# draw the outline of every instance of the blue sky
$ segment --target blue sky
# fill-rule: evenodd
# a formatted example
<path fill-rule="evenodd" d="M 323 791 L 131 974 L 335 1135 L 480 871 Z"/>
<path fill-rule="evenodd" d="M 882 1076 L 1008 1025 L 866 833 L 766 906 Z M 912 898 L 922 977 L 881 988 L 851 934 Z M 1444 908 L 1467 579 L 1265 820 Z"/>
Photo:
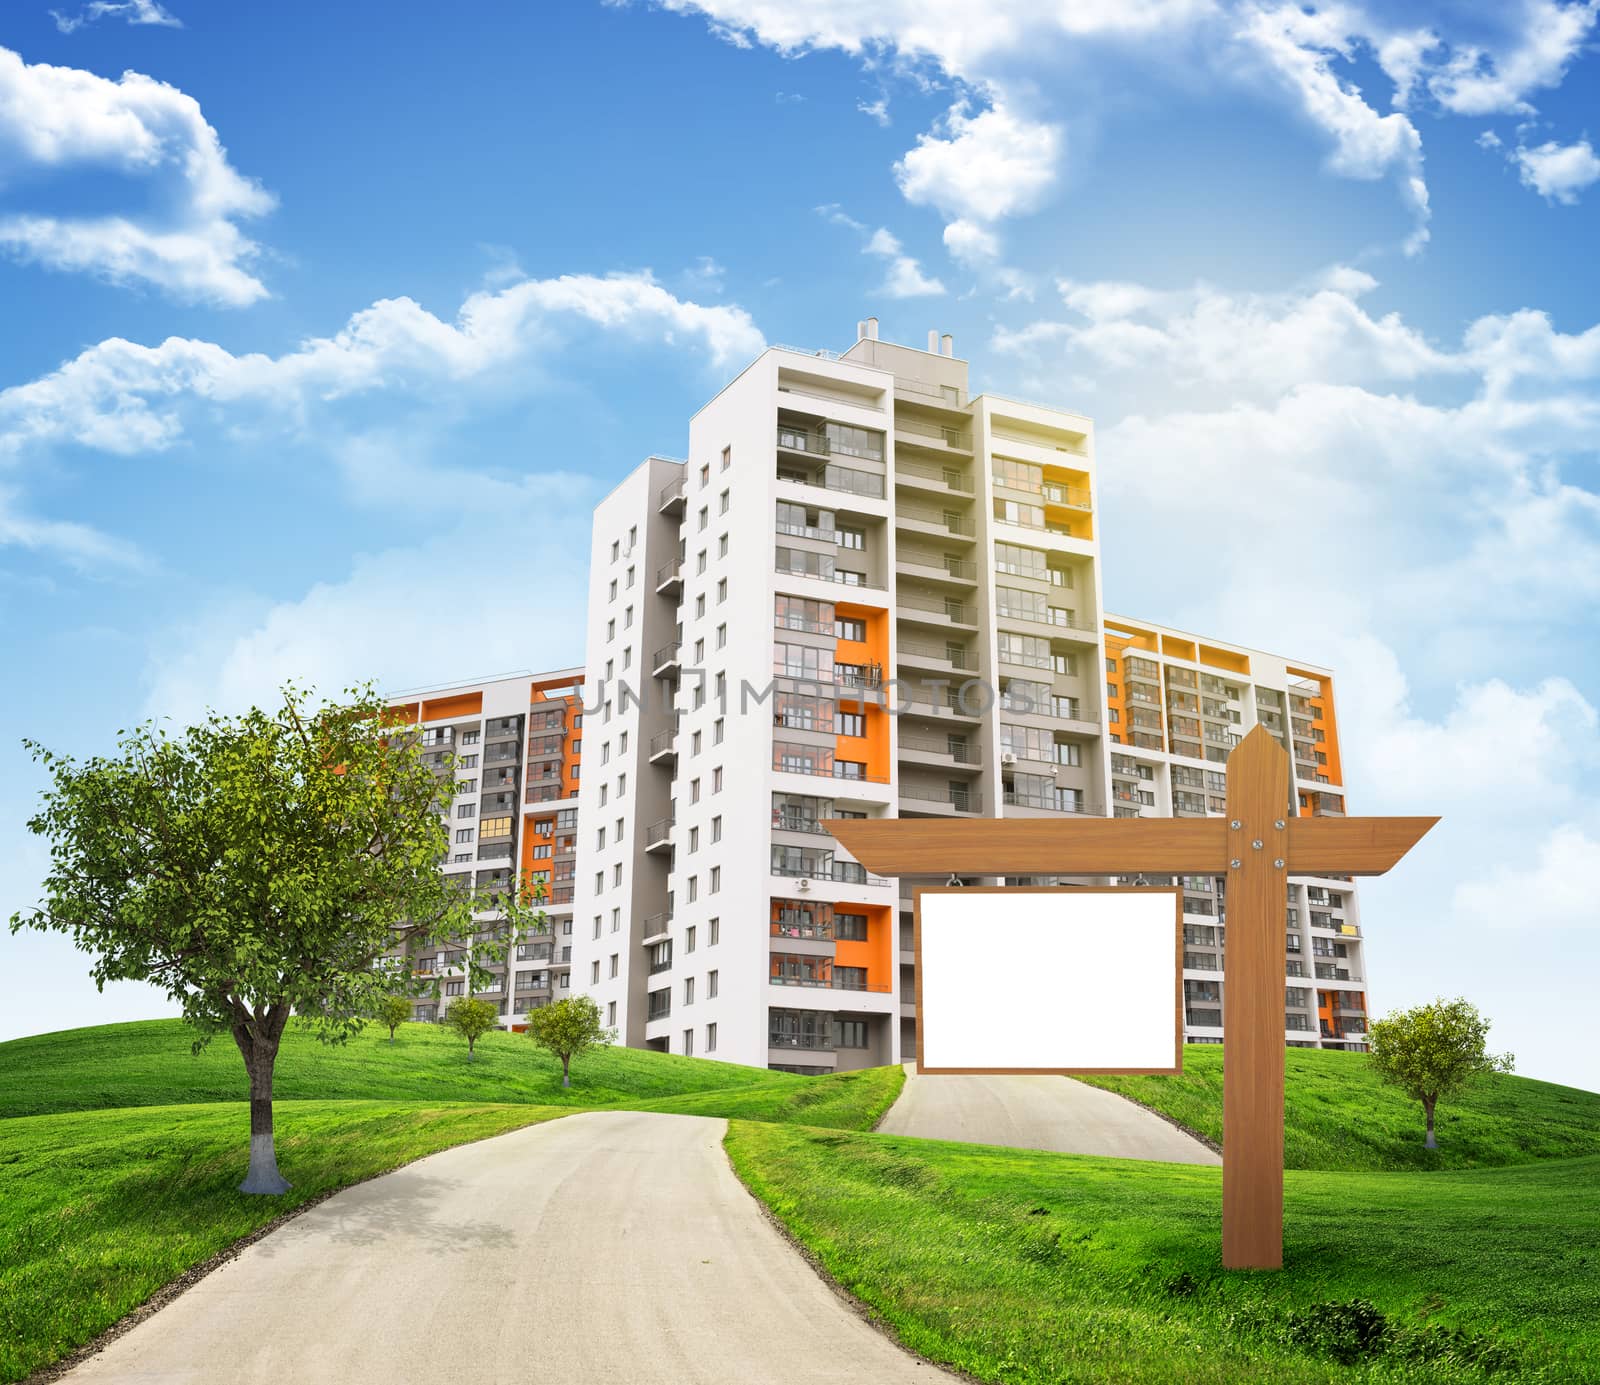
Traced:
<path fill-rule="evenodd" d="M 1600 659 L 1600 404 L 1599 37 L 1594 3 L 1279 5 L 1218 0 L 1090 0 L 1068 7 L 1010 0 L 716 0 L 543 5 L 84 3 L 15 1 L 0 18 L 0 645 L 7 673 L 0 763 L 0 915 L 33 900 L 42 857 L 22 826 L 40 784 L 18 738 L 92 754 L 132 720 L 264 700 L 288 676 L 332 689 L 363 677 L 394 687 L 577 661 L 588 508 L 648 451 L 682 454 L 689 414 L 766 341 L 842 348 L 869 312 L 901 341 L 950 330 L 982 386 L 1078 408 L 1098 419 L 1108 606 L 1336 667 L 1353 810 L 1443 813 L 1445 821 L 1395 876 L 1365 886 L 1372 996 L 1379 1009 L 1458 992 L 1479 1001 L 1526 1073 L 1600 1088 L 1600 1061 L 1583 1028 L 1600 959 Z M 0 938 L 10 993 L 0 1036 L 160 1012 L 160 999 L 132 985 L 98 997 L 60 939 Z"/>

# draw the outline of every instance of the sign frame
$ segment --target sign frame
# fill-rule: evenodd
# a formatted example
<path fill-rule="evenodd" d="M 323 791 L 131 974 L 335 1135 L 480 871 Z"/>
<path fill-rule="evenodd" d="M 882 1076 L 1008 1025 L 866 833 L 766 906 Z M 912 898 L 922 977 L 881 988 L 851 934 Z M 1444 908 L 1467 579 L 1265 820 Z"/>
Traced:
<path fill-rule="evenodd" d="M 915 1023 L 918 1075 L 1181 1075 L 1183 1068 L 1183 892 L 1181 886 L 944 886 L 916 886 L 913 891 L 915 986 Z M 1174 1055 L 1172 1067 L 924 1067 L 925 1015 L 923 1003 L 922 900 L 924 895 L 975 895 L 979 894 L 1081 897 L 1088 895 L 1161 895 L 1171 897 L 1174 907 Z"/>

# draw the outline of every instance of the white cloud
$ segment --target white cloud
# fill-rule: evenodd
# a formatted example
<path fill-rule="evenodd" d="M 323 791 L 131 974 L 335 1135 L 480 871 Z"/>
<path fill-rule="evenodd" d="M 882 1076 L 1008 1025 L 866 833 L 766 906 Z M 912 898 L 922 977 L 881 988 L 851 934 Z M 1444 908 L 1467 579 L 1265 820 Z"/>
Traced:
<path fill-rule="evenodd" d="M 52 520 L 29 514 L 19 504 L 19 496 L 14 488 L 0 486 L 0 548 L 11 547 L 58 558 L 79 571 L 96 572 L 117 569 L 135 571 L 146 568 L 149 564 L 133 545 L 77 522 Z"/>
<path fill-rule="evenodd" d="M 1330 135 L 1335 145 L 1328 164 L 1332 171 L 1351 178 L 1374 179 L 1392 176 L 1412 216 L 1413 228 L 1404 248 L 1414 254 L 1428 241 L 1429 197 L 1424 177 L 1421 137 L 1409 118 L 1397 112 L 1380 116 L 1363 98 L 1359 88 L 1333 71 L 1334 59 L 1351 59 L 1360 31 L 1358 18 L 1340 6 L 1310 12 L 1293 5 L 1247 11 L 1240 32 L 1296 95 L 1306 116 Z M 1408 75 L 1406 92 L 1416 73 Z"/>
<path fill-rule="evenodd" d="M 182 21 L 166 10 L 155 0 L 92 0 L 74 17 L 53 9 L 49 12 L 59 32 L 69 34 L 104 17 L 121 17 L 129 25 L 183 28 Z"/>
<path fill-rule="evenodd" d="M 278 425 L 294 426 L 316 402 L 384 388 L 406 380 L 463 381 L 515 363 L 557 340 L 563 320 L 583 322 L 623 336 L 692 343 L 717 367 L 758 353 L 764 340 L 747 313 L 738 307 L 704 305 L 676 298 L 645 272 L 601 277 L 575 274 L 471 294 L 452 323 L 440 320 L 409 298 L 383 300 L 359 312 L 332 338 L 314 338 L 282 356 L 231 353 L 214 343 L 175 337 L 151 347 L 113 337 L 87 349 L 44 378 L 0 392 L 0 456 L 30 444 L 64 439 L 107 452 L 129 454 L 168 448 L 184 434 L 184 406 L 258 406 Z"/>
<path fill-rule="evenodd" d="M 1484 130 L 1474 142 L 1480 147 L 1492 151 L 1502 148 L 1503 143 L 1499 136 L 1492 130 Z"/>
<path fill-rule="evenodd" d="M 20 209 L 0 217 L 0 249 L 54 269 L 93 273 L 117 284 L 149 284 L 183 299 L 239 307 L 264 297 L 267 289 L 249 269 L 260 249 L 240 231 L 236 222 L 271 211 L 273 196 L 232 168 L 215 130 L 206 121 L 196 100 L 176 88 L 130 71 L 115 82 L 79 69 L 26 63 L 16 53 L 0 47 L 0 162 L 65 174 L 109 171 L 146 181 L 173 210 L 164 217 L 148 212 L 62 218 Z"/>
<path fill-rule="evenodd" d="M 886 127 L 891 124 L 891 118 L 889 112 L 889 102 L 887 96 L 881 95 L 873 102 L 858 101 L 857 110 L 873 119 L 879 126 Z"/>
<path fill-rule="evenodd" d="M 943 235 L 944 244 L 951 256 L 959 262 L 972 266 L 988 265 L 997 260 L 1000 254 L 1000 241 L 993 231 L 970 220 L 959 219 L 946 225 Z"/>
<path fill-rule="evenodd" d="M 1595 899 L 1594 882 L 1600 875 L 1600 837 L 1590 836 L 1581 826 L 1562 823 L 1538 847 L 1534 860 L 1495 866 L 1482 876 L 1460 882 L 1453 894 L 1453 911 L 1468 923 L 1529 931 L 1562 928 L 1600 931 L 1600 906 Z"/>
<path fill-rule="evenodd" d="M 868 238 L 864 253 L 887 259 L 889 266 L 885 280 L 879 291 L 895 299 L 945 294 L 945 288 L 938 280 L 925 275 L 916 259 L 905 254 L 898 239 L 885 228 L 880 227 Z"/>
<path fill-rule="evenodd" d="M 1533 148 L 1518 147 L 1510 157 L 1518 167 L 1522 182 L 1547 199 L 1569 205 L 1576 205 L 1580 192 L 1600 179 L 1600 159 L 1586 138 L 1565 147 L 1552 141 Z"/>
<path fill-rule="evenodd" d="M 1445 109 L 1457 115 L 1474 116 L 1501 113 L 1529 115 L 1534 109 L 1526 99 L 1531 92 L 1558 86 L 1595 23 L 1600 4 L 1594 0 L 1564 5 L 1553 0 L 1522 0 L 1519 24 L 1505 52 L 1491 52 L 1470 43 L 1456 48 L 1440 70 L 1429 77 L 1429 91 Z"/>
<path fill-rule="evenodd" d="M 1061 127 L 1021 117 L 1000 101 L 972 116 L 968 102 L 960 101 L 950 108 L 938 133 L 924 133 L 894 168 L 901 192 L 911 203 L 933 206 L 956 219 L 984 223 L 1034 209 L 1055 181 L 1062 143 Z"/>
<path fill-rule="evenodd" d="M 1530 113 L 1529 94 L 1558 85 L 1594 24 L 1600 1 L 1525 0 L 1481 13 L 1436 4 L 1430 23 L 1396 24 L 1383 7 L 1333 1 L 1312 7 L 1267 0 L 1102 0 L 1049 5 L 1032 0 L 1000 0 L 978 7 L 961 0 L 815 0 L 800 6 L 781 0 L 655 0 L 664 9 L 706 17 L 715 33 L 744 47 L 764 44 L 787 56 L 830 48 L 852 55 L 876 72 L 900 73 L 929 89 L 936 73 L 955 85 L 956 99 L 944 119 L 895 165 L 896 178 L 908 200 L 937 207 L 953 222 L 985 223 L 1036 209 L 1058 179 L 1067 133 L 1078 122 L 1092 130 L 1116 104 L 1096 78 L 1115 64 L 1142 63 L 1146 82 L 1209 63 L 1205 76 L 1233 86 L 1279 88 L 1332 140 L 1329 172 L 1356 179 L 1391 178 L 1412 221 L 1405 248 L 1415 254 L 1427 242 L 1430 207 L 1420 131 L 1405 112 L 1425 98 L 1449 114 Z M 1391 84 L 1393 111 L 1381 113 L 1356 84 L 1357 63 L 1371 57 Z"/>

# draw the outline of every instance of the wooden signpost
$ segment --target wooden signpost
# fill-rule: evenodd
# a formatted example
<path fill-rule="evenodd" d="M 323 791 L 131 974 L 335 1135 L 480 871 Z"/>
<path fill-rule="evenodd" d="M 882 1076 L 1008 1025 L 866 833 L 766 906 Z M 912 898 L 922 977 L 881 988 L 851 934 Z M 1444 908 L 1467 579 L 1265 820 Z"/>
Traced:
<path fill-rule="evenodd" d="M 1223 1265 L 1231 1269 L 1276 1269 L 1282 1266 L 1284 1098 L 1284 933 L 1288 874 L 1376 875 L 1386 872 L 1439 820 L 1433 817 L 1305 818 L 1291 816 L 1289 755 L 1270 733 L 1258 725 L 1239 742 L 1227 764 L 1227 817 L 1220 819 L 1166 819 L 830 820 L 824 825 L 871 872 L 886 875 L 1226 875 L 1224 1018 Z"/>

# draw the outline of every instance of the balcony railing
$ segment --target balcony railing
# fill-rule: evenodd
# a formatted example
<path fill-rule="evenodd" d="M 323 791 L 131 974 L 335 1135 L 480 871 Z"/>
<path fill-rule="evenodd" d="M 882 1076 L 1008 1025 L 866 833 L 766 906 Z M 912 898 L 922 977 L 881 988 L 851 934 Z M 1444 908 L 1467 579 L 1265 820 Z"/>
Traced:
<path fill-rule="evenodd" d="M 946 757 L 959 764 L 978 765 L 981 761 L 981 747 L 967 743 L 933 740 L 902 735 L 897 743 L 902 751 L 908 750 Z"/>
<path fill-rule="evenodd" d="M 790 814 L 775 810 L 772 815 L 772 825 L 773 829 L 816 835 L 829 835 L 828 831 L 821 826 L 821 819 L 797 814 Z"/>
<path fill-rule="evenodd" d="M 675 753 L 676 732 L 668 729 L 653 736 L 650 743 L 650 758 L 654 759 L 664 754 Z"/>
<path fill-rule="evenodd" d="M 647 938 L 667 933 L 673 918 L 672 912 L 659 912 L 645 917 L 642 937 Z"/>
<path fill-rule="evenodd" d="M 963 429 L 938 425 L 911 418 L 897 413 L 895 420 L 895 431 L 915 437 L 934 439 L 949 447 L 971 451 L 971 436 Z"/>
<path fill-rule="evenodd" d="M 972 518 L 953 514 L 916 510 L 909 507 L 896 507 L 896 519 L 913 523 L 924 524 L 941 529 L 950 534 L 970 537 L 976 535 L 976 522 Z"/>
<path fill-rule="evenodd" d="M 793 986 L 875 993 L 889 993 L 893 988 L 888 983 L 857 983 L 841 980 L 836 977 L 816 978 L 769 974 L 769 983 L 773 985 Z"/>
<path fill-rule="evenodd" d="M 674 818 L 665 818 L 652 823 L 646 828 L 645 837 L 647 850 L 653 847 L 670 843 L 670 838 L 674 825 Z"/>
<path fill-rule="evenodd" d="M 779 1033 L 769 1032 L 769 1047 L 775 1049 L 780 1048 L 819 1051 L 833 1051 L 834 1045 L 831 1034 L 811 1034 Z"/>
<path fill-rule="evenodd" d="M 938 661 L 960 670 L 976 669 L 979 664 L 978 653 L 958 648 L 931 646 L 912 641 L 900 640 L 897 646 L 899 655 Z"/>
<path fill-rule="evenodd" d="M 964 494 L 972 494 L 976 491 L 973 479 L 962 474 L 957 468 L 949 467 L 940 468 L 902 460 L 896 460 L 896 478 L 917 479 L 943 485 L 947 489 Z"/>
<path fill-rule="evenodd" d="M 975 607 L 954 598 L 943 599 L 910 595 L 902 591 L 896 598 L 896 610 L 913 610 L 942 615 L 954 623 L 976 624 Z"/>
<path fill-rule="evenodd" d="M 835 936 L 833 925 L 829 923 L 788 923 L 780 921 L 770 921 L 770 934 L 775 937 L 826 941 L 833 940 Z"/>
<path fill-rule="evenodd" d="M 1048 503 L 1086 510 L 1092 509 L 1091 491 L 1087 488 L 1067 485 L 1048 481 L 1043 483 L 1042 492 L 1044 499 Z"/>
<path fill-rule="evenodd" d="M 907 549 L 897 551 L 897 562 L 942 572 L 959 580 L 976 581 L 978 573 L 977 565 L 974 561 L 942 555 L 923 553 Z"/>
<path fill-rule="evenodd" d="M 681 644 L 674 642 L 657 649 L 652 657 L 652 673 L 659 673 L 670 666 L 679 662 Z"/>
<path fill-rule="evenodd" d="M 982 795 L 976 792 L 909 785 L 902 783 L 899 789 L 899 797 L 904 800 L 945 804 L 963 812 L 980 812 L 982 807 Z"/>
<path fill-rule="evenodd" d="M 812 859 L 800 861 L 772 861 L 771 874 L 782 877 L 811 879 L 828 882 L 875 886 L 885 886 L 891 883 L 888 879 L 870 874 L 859 863 L 843 861 L 826 861 Z"/>
<path fill-rule="evenodd" d="M 683 558 L 674 558 L 671 562 L 663 563 L 656 570 L 656 588 L 664 587 L 670 582 L 676 582 L 683 574 Z"/>
<path fill-rule="evenodd" d="M 664 487 L 658 492 L 658 509 L 665 509 L 677 501 L 686 499 L 686 493 L 687 487 L 686 478 L 682 477 Z"/>
<path fill-rule="evenodd" d="M 792 470 L 779 471 L 778 479 L 789 483 L 821 488 L 844 494 L 873 499 L 882 499 L 885 494 L 885 477 L 876 473 L 830 463 L 823 466 L 812 476 Z"/>

